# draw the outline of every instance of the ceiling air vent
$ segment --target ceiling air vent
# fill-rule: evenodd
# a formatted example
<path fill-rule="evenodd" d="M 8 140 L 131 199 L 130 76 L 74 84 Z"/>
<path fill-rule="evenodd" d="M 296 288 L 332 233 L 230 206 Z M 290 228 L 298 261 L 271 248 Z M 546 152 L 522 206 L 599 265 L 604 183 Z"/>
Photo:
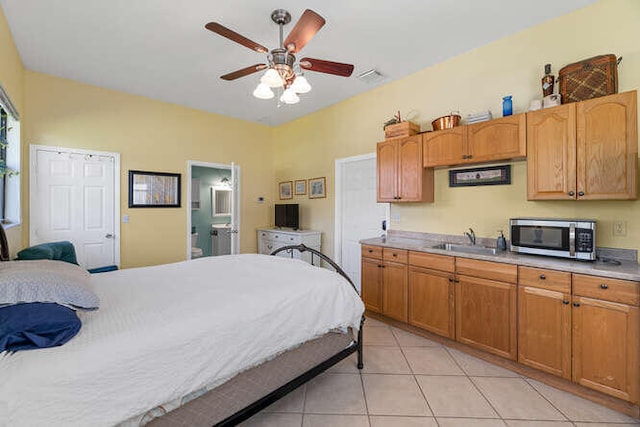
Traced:
<path fill-rule="evenodd" d="M 356 77 L 359 79 L 364 82 L 368 84 L 372 84 L 377 83 L 385 79 L 385 76 L 378 71 L 374 69 L 372 69 L 361 73 Z"/>

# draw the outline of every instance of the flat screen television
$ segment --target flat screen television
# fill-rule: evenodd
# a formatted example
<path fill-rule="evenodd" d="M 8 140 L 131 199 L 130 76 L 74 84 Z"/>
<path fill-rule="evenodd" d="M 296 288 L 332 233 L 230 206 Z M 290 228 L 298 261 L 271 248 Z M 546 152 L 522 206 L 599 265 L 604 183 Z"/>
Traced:
<path fill-rule="evenodd" d="M 275 227 L 289 227 L 295 229 L 299 228 L 298 204 L 275 204 Z"/>

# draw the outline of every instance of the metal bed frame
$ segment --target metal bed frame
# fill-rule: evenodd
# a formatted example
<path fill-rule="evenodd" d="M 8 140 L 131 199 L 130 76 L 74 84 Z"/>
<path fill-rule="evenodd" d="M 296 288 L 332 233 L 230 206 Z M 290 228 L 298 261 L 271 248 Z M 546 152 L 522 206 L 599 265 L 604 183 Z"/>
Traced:
<path fill-rule="evenodd" d="M 238 424 L 254 415 L 297 388 L 301 385 L 307 382 L 355 352 L 357 352 L 357 365 L 358 369 L 363 369 L 363 326 L 365 319 L 364 314 L 361 319 L 357 340 L 348 347 L 323 362 L 319 364 L 260 399 L 251 404 L 217 424 L 213 427 L 230 427 Z M 296 245 L 285 246 L 273 251 L 270 255 L 274 256 L 282 252 L 286 252 L 293 258 L 295 249 L 301 253 L 308 252 L 325 262 L 335 269 L 335 271 L 347 280 L 355 292 L 359 295 L 357 288 L 345 272 L 332 260 L 327 256 L 316 250 L 302 244 Z"/>

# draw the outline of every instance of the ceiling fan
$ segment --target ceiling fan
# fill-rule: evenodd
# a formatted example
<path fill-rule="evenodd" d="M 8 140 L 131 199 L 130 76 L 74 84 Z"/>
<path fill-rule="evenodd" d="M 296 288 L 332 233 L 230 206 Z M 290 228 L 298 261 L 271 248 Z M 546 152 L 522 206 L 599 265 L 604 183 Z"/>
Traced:
<path fill-rule="evenodd" d="M 291 21 L 291 15 L 287 10 L 277 9 L 271 13 L 271 18 L 279 27 L 279 46 L 271 50 L 247 38 L 216 22 L 211 22 L 205 25 L 206 29 L 255 51 L 267 55 L 267 63 L 257 64 L 220 76 L 224 80 L 231 81 L 267 69 L 253 95 L 262 99 L 269 99 L 275 97 L 272 88 L 282 87 L 284 90 L 280 99 L 283 103 L 292 104 L 299 102 L 298 93 L 305 93 L 312 89 L 302 74 L 302 69 L 312 71 L 346 77 L 352 74 L 354 66 L 349 64 L 304 57 L 297 64 L 295 56 L 325 24 L 325 19 L 315 12 L 309 9 L 305 11 L 283 42 L 283 27 Z"/>

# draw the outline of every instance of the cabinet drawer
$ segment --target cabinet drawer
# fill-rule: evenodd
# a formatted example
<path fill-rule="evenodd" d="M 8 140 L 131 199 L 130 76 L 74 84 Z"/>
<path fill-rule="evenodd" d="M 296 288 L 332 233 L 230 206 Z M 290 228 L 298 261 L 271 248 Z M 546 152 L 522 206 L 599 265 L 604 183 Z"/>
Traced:
<path fill-rule="evenodd" d="M 363 258 L 367 258 L 382 259 L 383 248 L 378 246 L 366 245 L 362 245 L 362 256 Z"/>
<path fill-rule="evenodd" d="M 459 274 L 499 281 L 511 283 L 516 283 L 517 279 L 517 267 L 516 265 L 464 258 L 456 257 L 456 272 Z"/>
<path fill-rule="evenodd" d="M 637 306 L 640 304 L 640 284 L 637 282 L 586 275 L 573 274 L 573 293 L 577 295 Z"/>
<path fill-rule="evenodd" d="M 544 269 L 520 266 L 518 269 L 518 284 L 521 286 L 527 286 L 551 290 L 566 293 L 570 293 L 571 289 L 571 273 Z"/>
<path fill-rule="evenodd" d="M 383 260 L 403 263 L 407 264 L 408 252 L 409 251 L 405 250 L 392 248 L 388 248 L 384 247 L 383 250 Z"/>
<path fill-rule="evenodd" d="M 436 270 L 450 272 L 454 272 L 455 268 L 455 257 L 411 251 L 409 254 L 409 265 L 416 266 Z"/>

